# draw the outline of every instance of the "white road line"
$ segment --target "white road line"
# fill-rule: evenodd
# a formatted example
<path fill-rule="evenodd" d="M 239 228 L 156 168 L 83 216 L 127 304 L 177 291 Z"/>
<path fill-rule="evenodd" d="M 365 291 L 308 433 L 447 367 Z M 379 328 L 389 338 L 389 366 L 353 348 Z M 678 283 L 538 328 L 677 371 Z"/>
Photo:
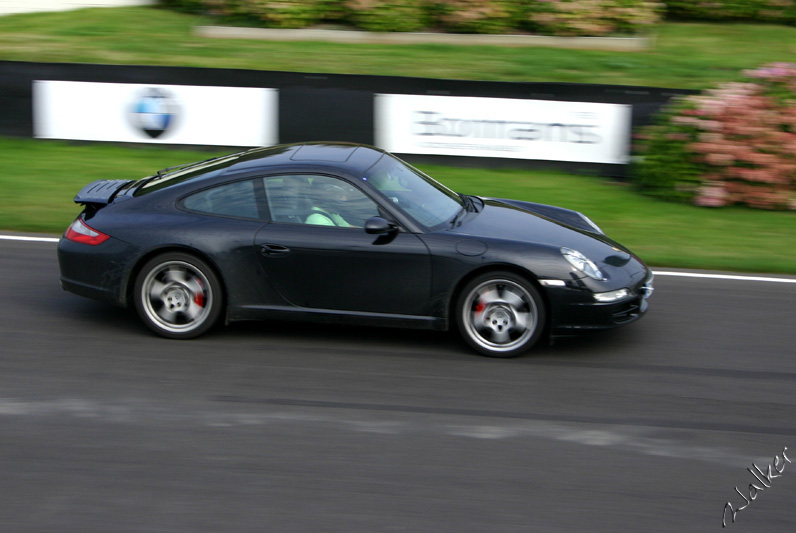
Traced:
<path fill-rule="evenodd" d="M 696 278 L 702 278 L 728 280 L 747 281 L 781 283 L 792 283 L 796 284 L 796 279 L 770 277 L 737 275 L 715 274 L 688 272 L 658 271 L 653 271 L 655 276 L 666 276 Z M 58 243 L 59 238 L 19 236 L 7 235 L 0 235 L 0 240 L 6 240 L 36 242 Z"/>
<path fill-rule="evenodd" d="M 49 242 L 56 243 L 60 240 L 58 238 L 38 237 L 19 236 L 5 235 L 0 235 L 0 240 L 26 241 L 31 242 Z"/>
<path fill-rule="evenodd" d="M 712 274 L 689 272 L 655 271 L 653 272 L 655 276 L 671 276 L 697 278 L 705 278 L 727 280 L 752 281 L 762 282 L 783 283 L 796 283 L 796 279 L 770 277 L 752 276 L 734 275 L 716 274 Z"/>

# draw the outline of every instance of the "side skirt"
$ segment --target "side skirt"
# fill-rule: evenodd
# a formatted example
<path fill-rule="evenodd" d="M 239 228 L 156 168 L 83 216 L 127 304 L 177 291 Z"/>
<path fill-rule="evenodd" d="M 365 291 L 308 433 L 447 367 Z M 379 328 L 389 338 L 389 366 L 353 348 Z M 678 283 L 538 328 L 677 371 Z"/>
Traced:
<path fill-rule="evenodd" d="M 447 319 L 437 317 L 376 313 L 291 307 L 287 306 L 243 306 L 229 309 L 227 322 L 250 320 L 274 319 L 283 320 L 297 320 L 310 322 L 333 324 L 358 325 L 446 331 L 449 327 Z"/>

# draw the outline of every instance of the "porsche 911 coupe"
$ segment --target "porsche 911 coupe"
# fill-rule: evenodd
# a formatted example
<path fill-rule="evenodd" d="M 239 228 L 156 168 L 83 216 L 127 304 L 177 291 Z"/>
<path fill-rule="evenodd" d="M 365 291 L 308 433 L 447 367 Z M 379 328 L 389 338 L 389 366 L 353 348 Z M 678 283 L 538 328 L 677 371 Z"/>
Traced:
<path fill-rule="evenodd" d="M 76 294 L 134 308 L 145 324 L 154 332 L 166 338 L 187 339 L 201 335 L 220 322 L 277 319 L 444 330 L 457 328 L 466 342 L 479 353 L 495 357 L 517 356 L 539 340 L 586 330 L 612 328 L 633 322 L 645 314 L 654 276 L 641 259 L 607 236 L 583 214 L 567 209 L 528 202 L 458 194 L 389 153 L 370 146 L 341 143 L 305 143 L 253 149 L 196 163 L 168 168 L 138 180 L 99 180 L 84 187 L 73 200 L 85 207 L 59 240 L 58 253 L 62 288 Z"/>

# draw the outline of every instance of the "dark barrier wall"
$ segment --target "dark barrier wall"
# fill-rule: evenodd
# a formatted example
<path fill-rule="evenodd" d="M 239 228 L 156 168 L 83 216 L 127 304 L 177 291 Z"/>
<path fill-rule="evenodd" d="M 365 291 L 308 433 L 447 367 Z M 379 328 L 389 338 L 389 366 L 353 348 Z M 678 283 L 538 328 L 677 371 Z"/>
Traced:
<path fill-rule="evenodd" d="M 632 125 L 634 130 L 650 122 L 653 114 L 674 96 L 693 92 L 683 90 L 625 86 L 530 82 L 526 83 L 428 79 L 423 78 L 303 73 L 179 67 L 129 66 L 0 61 L 0 135 L 33 137 L 33 113 L 32 88 L 34 80 L 47 80 L 178 85 L 274 88 L 279 90 L 279 140 L 283 143 L 319 140 L 334 140 L 374 144 L 373 95 L 378 93 L 506 98 L 624 104 L 633 106 Z M 597 165 L 517 160 L 501 160 L 436 156 L 417 156 L 411 159 L 473 165 L 542 166 L 563 168 L 606 171 L 605 166 L 616 167 L 620 165 Z M 608 169 L 606 173 L 621 175 L 622 169 Z"/>

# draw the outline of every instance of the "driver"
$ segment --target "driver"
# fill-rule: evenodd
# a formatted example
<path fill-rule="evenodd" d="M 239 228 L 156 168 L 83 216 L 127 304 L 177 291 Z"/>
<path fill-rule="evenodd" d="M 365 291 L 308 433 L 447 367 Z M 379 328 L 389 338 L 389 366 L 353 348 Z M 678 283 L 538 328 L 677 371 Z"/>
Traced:
<path fill-rule="evenodd" d="M 348 187 L 324 180 L 313 183 L 310 192 L 313 203 L 312 212 L 306 219 L 306 224 L 346 227 L 352 226 L 340 213 L 345 210 L 346 203 L 351 196 L 351 191 L 347 190 L 350 186 Z"/>

